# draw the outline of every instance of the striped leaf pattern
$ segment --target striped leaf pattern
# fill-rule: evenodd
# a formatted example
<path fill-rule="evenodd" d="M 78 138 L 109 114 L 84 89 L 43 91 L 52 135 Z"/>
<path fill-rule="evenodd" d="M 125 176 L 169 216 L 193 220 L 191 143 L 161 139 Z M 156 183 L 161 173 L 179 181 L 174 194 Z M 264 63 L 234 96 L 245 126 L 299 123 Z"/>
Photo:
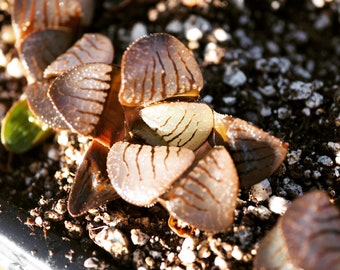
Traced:
<path fill-rule="evenodd" d="M 125 52 L 122 59 L 122 83 L 119 96 L 121 104 L 125 106 L 137 106 L 144 105 L 158 101 L 178 95 L 194 96 L 197 97 L 203 85 L 203 79 L 201 71 L 191 51 L 182 44 L 182 43 L 172 36 L 167 34 L 156 34 L 143 37 L 132 44 Z"/>
<path fill-rule="evenodd" d="M 19 0 L 14 1 L 13 20 L 13 25 L 17 38 L 20 42 L 28 36 L 33 33 L 47 29 L 57 29 L 61 27 L 71 28 L 70 29 L 79 27 L 81 19 L 80 19 L 83 15 L 83 9 L 81 1 L 77 0 L 24 0 L 26 1 Z"/>
<path fill-rule="evenodd" d="M 29 82 L 43 79 L 43 73 L 44 69 L 71 45 L 73 37 L 71 32 L 61 30 L 53 29 L 51 30 L 46 30 L 37 32 L 32 34 L 26 38 L 19 50 L 21 59 L 26 70 L 29 76 Z"/>
<path fill-rule="evenodd" d="M 34 113 L 35 116 L 48 125 L 53 128 L 60 129 L 69 129 L 68 125 L 58 111 L 54 106 L 50 99 L 47 95 L 47 91 L 51 82 L 48 80 L 44 80 L 40 81 L 37 81 L 31 84 L 26 87 L 25 92 L 30 110 Z"/>
<path fill-rule="evenodd" d="M 16 46 L 29 76 L 29 82 L 42 79 L 42 75 L 45 68 L 58 56 L 65 51 L 71 44 L 76 33 L 79 29 L 81 23 L 81 19 L 84 14 L 82 4 L 79 0 L 72 0 L 68 1 L 60 0 L 36 0 L 18 1 L 14 1 L 13 16 L 13 26 L 17 41 Z"/>
<path fill-rule="evenodd" d="M 198 148 L 207 138 L 212 131 L 214 122 L 212 109 L 208 105 L 201 103 L 175 102 L 169 103 L 161 103 L 143 108 L 140 113 L 143 120 L 147 125 L 169 145 L 172 146 L 185 147 L 194 150 Z"/>
<path fill-rule="evenodd" d="M 231 157 L 224 147 L 219 146 L 214 148 L 202 159 L 198 163 L 186 176 L 176 182 L 172 189 L 162 197 L 161 201 L 171 215 L 200 229 L 210 231 L 226 231 L 234 221 L 234 211 L 236 207 L 236 201 L 238 194 L 239 185 L 237 173 L 235 166 Z"/>
<path fill-rule="evenodd" d="M 236 165 L 241 183 L 242 186 L 248 187 L 256 183 L 273 174 L 281 164 L 285 158 L 288 150 L 288 145 L 277 138 L 243 120 L 226 115 L 219 114 L 214 112 L 215 125 L 214 128 L 216 133 L 223 139 L 223 143 L 229 151 Z"/>
<path fill-rule="evenodd" d="M 57 109 L 72 130 L 84 135 L 89 136 L 94 134 L 96 125 L 99 123 L 101 115 L 104 109 L 104 105 L 110 89 L 112 66 L 98 63 L 99 64 L 89 64 L 78 66 L 58 77 L 54 80 L 49 89 L 48 94 L 51 99 L 53 104 Z"/>
<path fill-rule="evenodd" d="M 97 33 L 93 33 L 89 34 L 84 34 L 71 48 L 61 55 L 44 70 L 44 77 L 46 78 L 55 77 L 60 75 L 70 69 L 76 66 L 87 63 L 100 63 L 111 64 L 113 60 L 114 52 L 113 46 L 109 38 L 101 34 Z"/>
<path fill-rule="evenodd" d="M 123 199 L 133 204 L 141 206 L 147 206 L 155 203 L 158 197 L 168 190 L 171 186 L 192 164 L 195 158 L 194 153 L 190 150 L 185 148 L 162 146 L 156 146 L 154 147 L 147 145 L 132 144 L 127 142 L 117 142 L 110 149 L 107 160 L 107 165 L 108 175 L 114 188 Z"/>
<path fill-rule="evenodd" d="M 73 216 L 78 216 L 91 209 L 97 207 L 106 202 L 119 198 L 118 194 L 114 190 L 108 178 L 106 170 L 106 159 L 109 149 L 105 146 L 95 140 L 91 144 L 84 157 L 83 161 L 78 169 L 69 197 L 68 206 L 69 213 Z"/>
<path fill-rule="evenodd" d="M 266 236 L 259 247 L 257 256 L 254 263 L 255 269 L 307 269 L 311 270 L 328 269 L 339 269 L 340 261 L 340 214 L 338 209 L 330 202 L 327 194 L 323 191 L 312 191 L 297 199 L 292 203 L 285 213 L 279 220 L 277 224 Z"/>

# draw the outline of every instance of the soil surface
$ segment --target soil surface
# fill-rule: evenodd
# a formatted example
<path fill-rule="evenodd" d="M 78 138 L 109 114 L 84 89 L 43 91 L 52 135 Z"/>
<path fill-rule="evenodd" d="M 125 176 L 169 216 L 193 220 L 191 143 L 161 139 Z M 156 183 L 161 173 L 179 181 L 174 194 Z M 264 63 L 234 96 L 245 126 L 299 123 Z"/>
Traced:
<path fill-rule="evenodd" d="M 210 234 L 197 230 L 191 238 L 180 238 L 167 226 L 168 212 L 158 204 L 150 208 L 135 207 L 119 199 L 102 206 L 78 218 L 71 218 L 66 209 L 66 203 L 76 170 L 90 142 L 87 138 L 65 132 L 58 132 L 43 144 L 26 153 L 19 155 L 10 153 L 0 144 L 0 198 L 26 215 L 27 219 L 22 221 L 35 232 L 43 232 L 48 241 L 50 235 L 58 236 L 53 239 L 61 245 L 74 241 L 77 245 L 68 249 L 63 256 L 67 259 L 66 269 L 86 268 L 107 269 L 250 269 L 260 241 L 273 226 L 291 201 L 309 191 L 317 189 L 325 190 L 335 203 L 339 205 L 340 178 L 340 2 L 318 0 L 292 1 L 249 0 L 241 1 L 203 0 L 137 1 L 131 5 L 128 1 L 98 1 L 93 22 L 86 32 L 100 32 L 109 36 L 115 47 L 114 63 L 119 65 L 122 54 L 130 43 L 143 34 L 158 32 L 166 32 L 175 36 L 192 50 L 201 67 L 206 83 L 201 95 L 203 101 L 209 104 L 218 112 L 230 114 L 248 121 L 290 144 L 288 157 L 278 171 L 255 188 L 240 191 L 233 227 L 226 233 Z M 1 27 L 0 56 L 0 120 L 22 93 L 27 82 L 19 68 L 12 69 L 18 57 L 10 33 L 10 1 L 0 1 L 0 23 Z M 58 248 L 50 248 L 48 261 L 52 264 L 57 258 Z"/>

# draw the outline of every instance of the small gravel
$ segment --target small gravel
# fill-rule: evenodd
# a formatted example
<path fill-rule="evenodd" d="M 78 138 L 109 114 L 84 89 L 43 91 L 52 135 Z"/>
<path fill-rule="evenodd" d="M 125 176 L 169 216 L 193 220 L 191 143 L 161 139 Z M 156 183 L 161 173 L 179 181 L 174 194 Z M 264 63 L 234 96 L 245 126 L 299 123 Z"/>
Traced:
<path fill-rule="evenodd" d="M 202 93 L 202 101 L 208 103 L 218 112 L 227 113 L 253 123 L 263 129 L 289 143 L 289 152 L 286 160 L 275 174 L 249 189 L 240 188 L 234 224 L 229 231 L 215 234 L 196 230 L 193 236 L 185 239 L 178 237 L 168 226 L 168 213 L 158 204 L 148 208 L 135 207 L 120 199 L 103 205 L 77 218 L 71 217 L 66 209 L 67 201 L 77 168 L 81 162 L 90 142 L 88 138 L 63 131 L 58 131 L 44 143 L 27 153 L 16 155 L 10 153 L 0 144 L 0 197 L 27 213 L 26 224 L 35 230 L 43 230 L 48 240 L 52 233 L 60 237 L 60 244 L 74 239 L 81 245 L 80 249 L 71 249 L 61 256 L 68 258 L 70 270 L 77 255 L 89 250 L 88 256 L 83 257 L 80 268 L 99 269 L 251 269 L 260 242 L 293 200 L 311 190 L 319 189 L 326 190 L 335 205 L 339 205 L 340 195 L 340 99 L 339 80 L 340 32 L 339 23 L 340 5 L 338 1 L 311 0 L 293 1 L 230 1 L 176 0 L 162 1 L 152 0 L 136 1 L 131 7 L 117 6 L 118 1 L 98 1 L 95 17 L 88 31 L 105 33 L 113 42 L 115 47 L 115 64 L 119 64 L 123 53 L 131 41 L 147 33 L 160 32 L 172 33 L 192 50 L 202 69 L 205 83 Z M 13 103 L 20 98 L 27 83 L 24 71 L 14 46 L 10 12 L 12 1 L 0 1 L 0 119 L 2 120 Z M 49 262 L 58 259 L 56 248 L 49 257 Z"/>

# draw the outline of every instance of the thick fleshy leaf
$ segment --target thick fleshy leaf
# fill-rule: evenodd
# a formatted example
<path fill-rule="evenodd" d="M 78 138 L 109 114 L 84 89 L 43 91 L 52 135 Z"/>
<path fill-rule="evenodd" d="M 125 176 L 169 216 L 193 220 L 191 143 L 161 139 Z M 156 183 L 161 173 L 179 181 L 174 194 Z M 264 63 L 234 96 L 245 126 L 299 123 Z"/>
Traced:
<path fill-rule="evenodd" d="M 210 151 L 203 159 L 201 159 L 188 175 L 177 181 L 169 192 L 162 196 L 160 201 L 173 216 L 193 226 L 203 230 L 218 232 L 225 231 L 230 227 L 234 220 L 234 211 L 236 207 L 239 185 L 237 173 L 235 166 L 231 157 L 226 149 L 221 146 L 217 146 Z"/>
<path fill-rule="evenodd" d="M 258 252 L 254 264 L 254 269 L 307 269 L 311 270 L 328 269 L 339 269 L 340 263 L 340 215 L 339 210 L 330 202 L 326 193 L 322 191 L 313 191 L 295 200 L 288 208 L 285 214 L 279 220 L 277 224 L 266 236 L 258 248 Z"/>
<path fill-rule="evenodd" d="M 164 141 L 171 146 L 185 147 L 194 150 L 196 149 L 207 139 L 213 128 L 214 120 L 212 109 L 208 105 L 201 103 L 177 102 L 172 102 L 168 103 L 162 103 L 145 107 L 140 111 L 141 117 L 146 124 Z M 147 137 L 143 139 L 147 141 Z"/>
<path fill-rule="evenodd" d="M 48 95 L 51 99 L 54 105 L 70 127 L 73 130 L 85 136 L 91 136 L 97 133 L 95 129 L 100 120 L 109 92 L 111 85 L 111 78 L 112 66 L 106 64 L 96 63 L 78 66 L 64 73 L 55 79 L 49 88 Z"/>
<path fill-rule="evenodd" d="M 40 31 L 48 29 L 57 29 L 63 27 L 63 28 L 76 29 L 79 27 L 81 19 L 84 14 L 82 4 L 80 0 L 67 0 L 69 1 L 61 0 L 15 0 L 13 8 L 13 25 L 17 40 L 19 43 L 23 42 L 28 35 Z M 57 40 L 51 40 L 51 45 Z"/>
<path fill-rule="evenodd" d="M 29 76 L 33 78 L 28 80 L 30 81 L 41 80 L 43 77 L 43 70 L 71 45 L 73 37 L 71 32 L 68 31 L 51 29 L 37 32 L 30 35 L 26 37 L 19 50 L 23 64 L 28 73 Z"/>
<path fill-rule="evenodd" d="M 48 126 L 43 123 L 36 118 L 34 116 L 29 109 L 27 104 L 27 100 L 23 99 L 16 102 L 7 113 L 5 117 L 2 122 L 1 133 L 1 142 L 6 148 L 8 150 L 15 153 L 22 153 L 27 151 L 34 147 L 43 141 L 52 134 L 52 130 L 48 128 Z"/>
<path fill-rule="evenodd" d="M 114 188 L 123 199 L 133 204 L 141 206 L 147 206 L 156 202 L 157 198 L 165 192 L 192 164 L 195 158 L 193 151 L 185 148 L 161 146 L 154 147 L 147 145 L 132 144 L 127 142 L 118 142 L 113 145 L 109 152 L 107 160 L 107 168 L 109 177 Z"/>
<path fill-rule="evenodd" d="M 119 197 L 112 186 L 108 178 L 106 170 L 106 160 L 109 149 L 98 142 L 94 140 L 87 151 L 82 162 L 77 171 L 70 195 L 69 194 L 68 207 L 69 213 L 73 216 L 78 216 L 93 208 L 97 207 L 106 202 L 119 198 Z"/>
<path fill-rule="evenodd" d="M 60 0 L 28 0 L 24 1 L 20 0 L 15 0 L 13 10 L 12 23 L 16 37 L 16 45 L 29 77 L 30 82 L 41 79 L 44 69 L 58 56 L 65 51 L 71 44 L 79 29 L 82 18 L 87 12 L 83 12 L 82 3 L 78 0 L 72 0 L 68 1 Z"/>
<path fill-rule="evenodd" d="M 37 81 L 27 86 L 25 90 L 25 93 L 27 97 L 27 101 L 30 109 L 36 117 L 51 127 L 57 129 L 69 129 L 68 125 L 54 106 L 51 101 L 47 95 L 47 91 L 50 84 L 50 80 L 43 80 L 41 81 Z"/>
<path fill-rule="evenodd" d="M 120 68 L 116 66 L 112 66 L 111 79 L 111 87 L 109 91 L 105 106 L 99 122 L 96 127 L 95 134 L 92 136 L 106 146 L 111 147 L 113 143 L 123 140 L 127 135 L 127 133 L 125 125 L 126 121 L 125 116 L 125 112 L 118 99 L 118 95 L 121 79 Z"/>
<path fill-rule="evenodd" d="M 122 85 L 120 90 L 119 97 L 121 104 L 125 106 L 136 106 L 148 104 L 178 95 L 193 96 L 198 96 L 200 91 L 203 86 L 203 78 L 200 68 L 191 51 L 187 48 L 178 40 L 172 36 L 164 33 L 160 33 L 143 37 L 134 42 L 125 52 L 122 59 Z"/>
<path fill-rule="evenodd" d="M 109 38 L 101 34 L 95 33 L 89 34 L 84 34 L 82 38 L 77 41 L 74 45 L 63 54 L 61 55 L 44 70 L 44 78 L 56 77 L 60 75 L 69 69 L 82 64 L 89 63 L 100 63 L 111 64 L 113 60 L 114 51 L 113 46 Z"/>
<path fill-rule="evenodd" d="M 274 173 L 279 167 L 286 157 L 288 149 L 288 144 L 283 142 L 277 138 L 243 120 L 226 115 L 215 113 L 215 126 L 214 124 L 215 131 L 223 139 L 222 143 L 226 146 L 232 157 L 237 168 L 240 181 L 242 186 L 248 187 L 260 181 Z"/>

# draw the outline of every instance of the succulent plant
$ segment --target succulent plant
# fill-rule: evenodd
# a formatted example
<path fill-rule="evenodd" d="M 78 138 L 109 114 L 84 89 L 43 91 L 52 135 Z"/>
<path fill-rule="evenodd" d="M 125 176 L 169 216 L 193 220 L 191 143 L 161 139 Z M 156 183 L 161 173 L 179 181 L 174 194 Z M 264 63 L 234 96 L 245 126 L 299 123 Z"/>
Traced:
<path fill-rule="evenodd" d="M 92 138 L 92 142 L 77 172 L 68 202 L 70 215 L 77 216 L 96 206 L 119 197 L 137 206 L 150 206 L 159 201 L 169 212 L 171 217 L 203 230 L 216 232 L 228 230 L 233 222 L 239 186 L 249 187 L 274 173 L 286 157 L 288 145 L 258 128 L 240 119 L 217 113 L 208 105 L 199 101 L 199 95 L 203 85 L 203 76 L 193 53 L 174 37 L 164 33 L 151 34 L 134 41 L 123 54 L 121 68 L 112 64 L 114 51 L 111 41 L 100 33 L 85 34 L 71 46 L 74 36 L 82 27 L 88 1 L 69 1 L 64 5 L 57 1 L 42 1 L 41 6 L 33 0 L 28 2 L 16 1 L 13 21 L 17 35 L 17 47 L 28 72 L 28 85 L 25 92 L 28 105 L 35 117 L 56 130 L 67 130 Z M 47 45 L 43 50 L 37 48 L 40 43 Z"/>
<path fill-rule="evenodd" d="M 338 269 L 340 264 L 340 259 L 339 255 L 340 249 L 340 214 L 338 209 L 330 201 L 326 192 L 322 191 L 312 191 L 293 201 L 283 216 L 278 221 L 276 225 L 265 237 L 259 246 L 257 255 L 254 262 L 254 269 Z"/>

